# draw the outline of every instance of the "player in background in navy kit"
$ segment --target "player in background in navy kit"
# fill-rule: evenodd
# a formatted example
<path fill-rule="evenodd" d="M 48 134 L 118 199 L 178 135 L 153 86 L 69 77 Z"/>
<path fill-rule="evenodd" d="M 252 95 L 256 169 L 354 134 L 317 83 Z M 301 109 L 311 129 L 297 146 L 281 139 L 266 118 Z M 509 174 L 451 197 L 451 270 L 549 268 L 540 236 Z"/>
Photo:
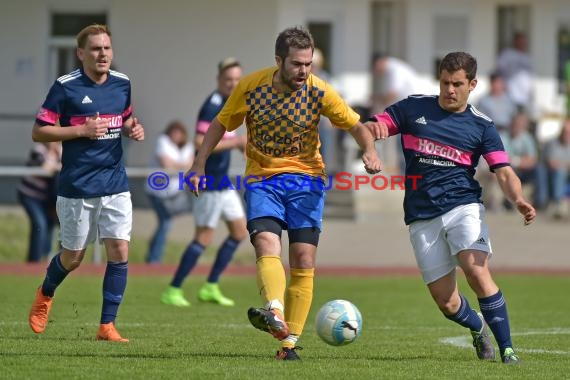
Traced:
<path fill-rule="evenodd" d="M 206 175 L 212 179 L 203 195 L 194 200 L 193 207 L 196 229 L 194 239 L 188 246 L 182 256 L 178 267 L 168 289 L 161 294 L 161 302 L 170 305 L 184 307 L 190 306 L 190 302 L 183 296 L 182 283 L 196 265 L 199 258 L 211 242 L 220 218 L 224 218 L 229 231 L 229 235 L 217 252 L 216 259 L 210 271 L 207 281 L 198 292 L 198 298 L 202 301 L 215 303 L 225 306 L 234 306 L 235 302 L 222 294 L 218 284 L 219 278 L 230 262 L 240 242 L 248 236 L 244 210 L 238 192 L 230 187 L 228 178 L 231 154 L 231 150 L 236 149 L 244 151 L 246 142 L 245 136 L 239 136 L 233 131 L 224 133 L 222 140 L 214 149 L 213 153 L 206 162 Z M 218 65 L 217 88 L 205 101 L 200 110 L 197 121 L 195 138 L 196 150 L 199 150 L 212 121 L 222 109 L 226 101 L 241 78 L 242 70 L 240 63 L 234 58 L 230 57 L 221 61 Z"/>
<path fill-rule="evenodd" d="M 117 331 L 114 323 L 127 283 L 128 252 L 132 223 L 132 206 L 126 173 L 122 160 L 121 135 L 141 142 L 144 138 L 144 128 L 132 114 L 130 81 L 126 75 L 109 69 L 113 58 L 111 34 L 107 26 L 94 24 L 83 29 L 77 36 L 77 55 L 83 67 L 57 79 L 51 88 L 37 116 L 32 135 L 34 141 L 62 141 L 63 149 L 57 206 L 57 211 L 61 226 L 61 240 L 62 250 L 51 260 L 43 283 L 37 291 L 29 316 L 29 325 L 35 333 L 42 333 L 46 328 L 55 291 L 69 273 L 78 267 L 84 258 L 86 247 L 96 239 L 97 231 L 105 246 L 107 255 L 107 265 L 103 282 L 103 301 L 100 326 L 95 339 L 100 340 L 127 342 Z"/>
<path fill-rule="evenodd" d="M 510 166 L 508 156 L 492 121 L 466 101 L 477 84 L 476 74 L 477 61 L 464 51 L 447 54 L 439 66 L 440 96 L 411 96 L 387 108 L 384 113 L 375 115 L 372 122 L 366 125 L 372 130 L 387 127 L 391 135 L 400 134 L 406 163 L 406 174 L 409 182 L 410 176 L 420 176 L 415 189 L 407 183 L 404 201 L 405 221 L 409 228 L 410 238 L 419 268 L 434 300 L 446 318 L 470 329 L 478 358 L 485 360 L 495 360 L 495 351 L 488 334 L 486 323 L 496 338 L 503 363 L 518 363 L 520 359 L 513 350 L 506 304 L 503 295 L 490 274 L 487 261 L 492 253 L 484 207 L 481 202 L 481 187 L 473 178 L 477 164 L 481 156 L 487 161 L 505 195 L 516 207 L 527 225 L 535 220 L 536 210 L 523 196 L 519 179 Z M 481 314 L 471 308 L 466 298 L 457 291 L 456 266 L 461 267 L 471 288 L 477 294 Z"/>

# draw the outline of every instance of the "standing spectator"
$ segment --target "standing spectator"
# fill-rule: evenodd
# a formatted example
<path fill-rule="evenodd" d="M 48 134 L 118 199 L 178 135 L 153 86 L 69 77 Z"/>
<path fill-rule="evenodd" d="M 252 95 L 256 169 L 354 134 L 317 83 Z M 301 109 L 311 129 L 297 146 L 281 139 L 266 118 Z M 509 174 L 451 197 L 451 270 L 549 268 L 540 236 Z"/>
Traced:
<path fill-rule="evenodd" d="M 158 220 L 158 224 L 154 234 L 149 244 L 149 248 L 145 261 L 150 264 L 156 264 L 161 262 L 168 233 L 174 216 L 191 211 L 192 199 L 187 191 L 179 191 L 176 181 L 171 180 L 166 189 L 154 190 L 147 181 L 146 190 L 151 204 L 156 213 Z M 159 167 L 169 171 L 182 171 L 192 164 L 194 156 L 194 145 L 188 141 L 187 128 L 181 121 L 175 120 L 168 124 L 164 133 L 159 136 L 151 163 L 151 167 Z"/>
<path fill-rule="evenodd" d="M 522 32 L 515 32 L 513 39 L 513 45 L 502 50 L 498 57 L 496 65 L 499 72 L 505 79 L 507 88 L 507 92 L 511 98 L 519 108 L 520 110 L 532 115 L 533 109 L 533 81 L 534 77 L 531 57 L 528 53 L 528 42 L 527 35 Z"/>
<path fill-rule="evenodd" d="M 561 218 L 569 216 L 567 194 L 570 183 L 570 118 L 566 118 L 563 125 L 562 129 L 558 138 L 548 143 L 545 147 L 544 153 L 548 170 L 548 174 L 550 185 L 552 189 L 552 197 L 554 209 L 554 218 Z"/>
<path fill-rule="evenodd" d="M 378 123 L 366 125 L 371 128 L 387 127 L 391 135 L 401 133 L 406 164 L 406 186 L 404 202 L 405 222 L 409 226 L 410 240 L 425 283 L 433 299 L 446 318 L 470 330 L 477 356 L 482 360 L 495 360 L 495 350 L 488 333 L 489 327 L 498 343 L 502 363 L 517 364 L 521 361 L 513 349 L 506 300 L 489 272 L 488 262 L 492 252 L 488 228 L 485 221 L 485 208 L 480 204 L 481 188 L 474 178 L 475 168 L 480 158 L 484 158 L 495 173 L 502 190 L 523 217 L 525 226 L 532 223 L 536 216 L 536 211 L 523 195 L 520 181 L 509 164 L 509 160 L 492 120 L 472 107 L 468 102 L 469 95 L 476 87 L 477 62 L 469 53 L 453 51 L 445 56 L 439 67 L 440 96 L 417 95 L 391 105 L 384 113 L 373 116 Z M 459 291 L 456 275 L 458 265 L 466 276 L 467 282 L 477 297 L 481 313 L 472 309 L 467 299 Z M 412 177 L 420 178 L 416 184 Z"/>
<path fill-rule="evenodd" d="M 61 227 L 61 252 L 54 256 L 49 265 L 43 283 L 37 290 L 34 302 L 29 313 L 29 324 L 34 333 L 41 333 L 46 329 L 56 288 L 62 283 L 68 274 L 79 266 L 84 258 L 87 246 L 95 240 L 98 233 L 106 248 L 107 264 L 103 282 L 103 302 L 99 329 L 96 335 L 97 340 L 127 342 L 116 329 L 115 321 L 127 284 L 129 242 L 132 228 L 132 206 L 126 171 L 122 162 L 121 135 L 126 136 L 136 141 L 144 140 L 144 128 L 132 114 L 130 80 L 125 74 L 110 70 L 113 54 L 110 30 L 104 25 L 93 24 L 82 29 L 77 36 L 77 56 L 83 67 L 57 79 L 51 88 L 36 118 L 32 133 L 34 141 L 48 142 L 62 141 L 62 163 L 57 202 L 57 211 Z"/>
<path fill-rule="evenodd" d="M 258 291 L 264 305 L 259 308 L 251 307 L 248 311 L 249 322 L 256 328 L 268 333 L 280 341 L 280 348 L 275 358 L 279 360 L 299 360 L 296 344 L 304 328 L 312 302 L 317 247 L 321 230 L 325 193 L 322 185 L 324 166 L 318 151 L 318 124 L 321 114 L 328 117 L 334 126 L 347 130 L 362 148 L 365 167 L 369 173 L 378 173 L 382 167 L 374 146 L 374 137 L 359 120 L 359 115 L 354 112 L 328 83 L 311 74 L 314 44 L 311 34 L 304 27 L 291 27 L 281 32 L 276 39 L 274 53 L 276 65 L 259 70 L 246 76 L 240 81 L 220 112 L 212 121 L 192 167 L 185 175 L 195 174 L 188 180 L 198 196 L 200 180 L 205 175 L 207 158 L 227 131 L 233 131 L 246 122 L 248 136 L 246 147 L 247 162 L 245 175 L 251 180 L 245 190 L 247 226 L 256 256 Z M 289 283 L 281 260 L 282 248 L 281 236 L 284 229 L 289 231 Z M 376 139 L 388 136 L 385 130 L 376 133 Z"/>
<path fill-rule="evenodd" d="M 206 175 L 212 179 L 207 189 L 202 196 L 194 200 L 194 215 L 196 228 L 194 238 L 183 253 L 178 267 L 168 289 L 161 294 L 161 302 L 169 305 L 187 307 L 190 303 L 184 296 L 182 288 L 183 282 L 196 265 L 199 258 L 212 241 L 214 233 L 220 218 L 224 219 L 229 231 L 229 235 L 218 250 L 216 259 L 210 271 L 207 281 L 198 292 L 198 298 L 202 301 L 215 303 L 225 306 L 232 306 L 236 303 L 231 299 L 223 295 L 218 284 L 221 275 L 231 261 L 236 250 L 240 243 L 247 235 L 245 216 L 241 200 L 236 190 L 230 188 L 230 183 L 228 178 L 229 172 L 231 152 L 234 148 L 244 152 L 246 141 L 245 136 L 237 136 L 235 132 L 225 132 L 220 143 L 214 148 L 213 153 L 206 162 Z M 207 97 L 200 110 L 197 121 L 195 142 L 197 150 L 200 150 L 206 134 L 213 120 L 223 107 L 242 75 L 242 69 L 240 63 L 234 58 L 230 57 L 218 63 L 217 89 Z"/>
<path fill-rule="evenodd" d="M 377 53 L 373 56 L 372 63 L 372 77 L 373 81 L 372 92 L 372 113 L 377 114 L 381 113 L 389 106 L 396 102 L 406 98 L 410 95 L 418 93 L 419 77 L 413 67 L 407 63 L 397 58 L 381 53 Z M 405 161 L 400 152 L 402 144 L 400 139 L 390 139 L 381 143 L 385 146 L 380 150 L 384 162 L 388 162 L 397 166 L 399 173 L 405 173 Z"/>
<path fill-rule="evenodd" d="M 381 53 L 377 53 L 373 56 L 372 63 L 373 89 L 372 92 L 372 111 L 374 114 L 381 113 L 390 105 L 411 95 L 417 93 L 418 83 L 419 80 L 418 75 L 412 66 L 405 62 L 397 58 Z"/>
<path fill-rule="evenodd" d="M 61 142 L 46 142 L 44 143 L 34 143 L 28 161 L 26 165 L 30 167 L 41 167 L 45 170 L 47 175 L 33 175 L 24 177 L 18 188 L 18 199 L 24 208 L 31 222 L 27 262 L 39 262 L 49 257 L 52 248 L 54 228 L 57 223 L 57 216 L 55 212 L 55 203 L 57 191 L 57 176 L 61 166 Z"/>
<path fill-rule="evenodd" d="M 493 72 L 490 76 L 490 91 L 480 99 L 477 106 L 478 110 L 482 112 L 492 119 L 496 127 L 499 132 L 507 131 L 513 119 L 517 112 L 517 106 L 506 92 L 505 81 L 499 72 Z"/>
<path fill-rule="evenodd" d="M 570 59 L 566 61 L 564 68 L 564 79 L 566 98 L 566 117 L 570 117 Z"/>

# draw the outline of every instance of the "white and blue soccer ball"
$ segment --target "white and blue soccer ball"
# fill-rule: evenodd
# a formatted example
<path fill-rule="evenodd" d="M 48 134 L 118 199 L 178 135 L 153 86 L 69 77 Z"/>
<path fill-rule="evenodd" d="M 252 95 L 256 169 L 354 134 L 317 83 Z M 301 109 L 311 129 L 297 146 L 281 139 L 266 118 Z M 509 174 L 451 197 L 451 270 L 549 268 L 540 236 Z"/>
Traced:
<path fill-rule="evenodd" d="M 361 335 L 362 329 L 362 317 L 360 312 L 355 305 L 348 301 L 344 300 L 331 300 L 321 307 L 317 314 L 315 323 L 317 334 L 324 342 L 330 345 L 337 346 L 346 345 L 355 341 Z"/>

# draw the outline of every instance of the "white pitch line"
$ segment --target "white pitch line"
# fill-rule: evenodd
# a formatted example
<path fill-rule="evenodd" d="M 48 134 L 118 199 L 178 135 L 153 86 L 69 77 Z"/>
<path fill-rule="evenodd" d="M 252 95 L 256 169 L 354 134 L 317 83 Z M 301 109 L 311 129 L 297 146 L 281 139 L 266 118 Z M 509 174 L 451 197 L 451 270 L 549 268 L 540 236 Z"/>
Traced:
<path fill-rule="evenodd" d="M 129 327 L 138 327 L 142 328 L 151 326 L 155 327 L 157 325 L 148 323 L 124 322 L 120 322 L 120 326 Z M 28 321 L 0 321 L 0 326 L 15 326 L 28 325 Z M 219 326 L 226 328 L 235 329 L 242 329 L 247 327 L 251 327 L 251 324 L 220 324 Z M 94 323 L 84 322 L 84 323 L 77 324 L 81 326 L 97 327 L 99 323 Z M 162 323 L 160 327 L 173 328 L 179 327 L 182 325 L 176 324 L 166 324 Z"/>
<path fill-rule="evenodd" d="M 570 328 L 550 328 L 552 329 L 538 330 L 531 330 L 524 332 L 518 332 L 511 335 L 515 336 L 546 335 L 570 334 Z M 472 340 L 467 336 L 458 336 L 454 337 L 448 337 L 439 339 L 441 343 L 463 348 L 472 348 Z M 539 348 L 521 348 L 517 347 L 517 351 L 531 353 L 555 354 L 560 355 L 570 355 L 570 351 L 556 350 L 551 350 Z"/>

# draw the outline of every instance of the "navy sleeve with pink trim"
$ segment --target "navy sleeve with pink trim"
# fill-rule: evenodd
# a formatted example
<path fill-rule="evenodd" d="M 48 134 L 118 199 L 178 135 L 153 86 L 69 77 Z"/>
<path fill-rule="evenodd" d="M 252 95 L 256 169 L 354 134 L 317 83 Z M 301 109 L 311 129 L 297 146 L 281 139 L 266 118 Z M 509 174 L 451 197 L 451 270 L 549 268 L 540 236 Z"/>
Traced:
<path fill-rule="evenodd" d="M 205 174 L 210 177 L 206 187 L 209 189 L 222 190 L 228 188 L 230 184 L 227 179 L 230 164 L 231 156 L 230 150 L 225 150 L 211 154 L 206 163 L 205 170 Z M 199 112 L 196 127 L 196 133 L 205 135 L 211 123 L 221 110 L 227 99 L 222 96 L 218 91 L 214 91 L 204 102 Z M 223 139 L 235 138 L 235 131 L 230 132 L 225 131 Z"/>
<path fill-rule="evenodd" d="M 106 134 L 97 139 L 79 138 L 63 141 L 62 164 L 59 183 L 59 195 L 70 198 L 88 198 L 115 194 L 129 190 L 125 169 L 123 163 L 123 154 L 121 142 L 123 124 L 132 114 L 130 80 L 126 75 L 115 71 L 110 72 L 106 81 L 101 84 L 94 83 L 82 70 L 78 69 L 57 79 L 51 88 L 36 116 L 36 123 L 41 126 L 54 125 L 58 124 L 65 128 L 74 128 L 85 124 L 87 118 L 99 113 L 99 117 L 109 120 L 109 127 Z"/>
<path fill-rule="evenodd" d="M 375 120 L 385 122 L 391 135 L 399 134 L 406 163 L 406 189 L 404 202 L 405 220 L 406 224 L 419 220 L 425 220 L 441 215 L 457 206 L 472 203 L 480 203 L 482 189 L 474 177 L 479 160 L 482 156 L 487 161 L 491 170 L 510 164 L 501 140 L 491 119 L 470 105 L 464 112 L 457 113 L 449 112 L 439 106 L 437 96 L 413 95 L 391 106 L 382 114 L 374 115 Z"/>

